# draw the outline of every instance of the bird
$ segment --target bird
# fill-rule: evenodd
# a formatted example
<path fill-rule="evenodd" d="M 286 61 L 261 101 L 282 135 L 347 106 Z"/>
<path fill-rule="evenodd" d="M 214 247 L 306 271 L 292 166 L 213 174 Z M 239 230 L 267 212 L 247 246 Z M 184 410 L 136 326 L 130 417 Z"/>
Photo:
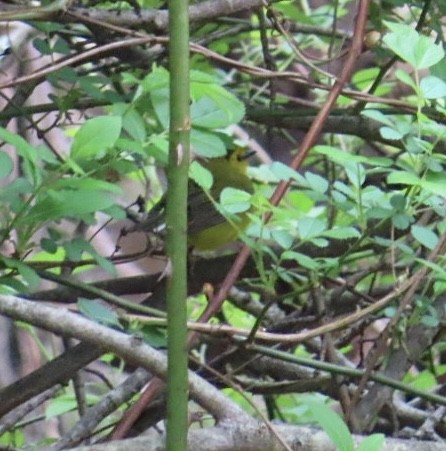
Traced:
<path fill-rule="evenodd" d="M 197 251 L 211 251 L 216 250 L 225 245 L 236 241 L 239 236 L 248 226 L 250 222 L 248 212 L 243 212 L 230 217 L 230 221 L 216 207 L 214 202 L 218 202 L 220 195 L 225 188 L 233 188 L 252 194 L 254 190 L 253 184 L 247 173 L 250 158 L 255 152 L 250 151 L 243 147 L 237 147 L 228 151 L 226 156 L 214 158 L 197 158 L 198 162 L 213 175 L 213 183 L 208 193 L 192 179 L 189 180 L 187 204 L 188 214 L 188 227 L 187 231 L 188 247 Z M 140 222 L 127 229 L 127 233 L 137 231 L 151 232 L 155 233 L 162 229 L 165 219 L 166 194 L 164 194 L 158 203 L 148 212 L 146 217 Z"/>

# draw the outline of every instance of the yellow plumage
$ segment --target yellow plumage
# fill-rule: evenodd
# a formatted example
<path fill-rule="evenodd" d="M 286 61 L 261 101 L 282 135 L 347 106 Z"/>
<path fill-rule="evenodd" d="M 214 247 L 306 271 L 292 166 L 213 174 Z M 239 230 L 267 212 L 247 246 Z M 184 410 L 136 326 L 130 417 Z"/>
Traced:
<path fill-rule="evenodd" d="M 188 187 L 188 244 L 195 249 L 201 251 L 213 250 L 236 240 L 240 233 L 246 229 L 249 224 L 249 217 L 245 212 L 232 216 L 229 222 L 214 206 L 209 197 L 209 193 L 214 201 L 218 201 L 223 190 L 229 187 L 245 191 L 249 193 L 253 193 L 253 185 L 247 174 L 249 153 L 243 148 L 237 148 L 224 157 L 198 160 L 203 167 L 210 171 L 213 177 L 213 184 L 208 195 L 204 190 L 190 179 Z M 152 232 L 164 222 L 165 196 L 159 202 L 149 213 L 146 219 L 132 227 L 129 231 L 141 230 Z"/>

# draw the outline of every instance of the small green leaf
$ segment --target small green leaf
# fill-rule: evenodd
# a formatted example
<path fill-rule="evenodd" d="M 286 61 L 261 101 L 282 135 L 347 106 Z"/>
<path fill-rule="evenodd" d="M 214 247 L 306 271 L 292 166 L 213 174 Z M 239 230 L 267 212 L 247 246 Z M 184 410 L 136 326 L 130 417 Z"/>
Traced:
<path fill-rule="evenodd" d="M 326 222 L 316 218 L 304 217 L 299 219 L 298 224 L 298 230 L 300 238 L 303 240 L 318 236 L 326 230 Z"/>
<path fill-rule="evenodd" d="M 11 158 L 6 152 L 2 151 L 0 151 L 0 179 L 4 178 L 10 175 L 13 169 L 14 165 L 14 164 Z"/>
<path fill-rule="evenodd" d="M 358 447 L 358 451 L 378 451 L 382 450 L 384 443 L 385 439 L 385 435 L 381 433 L 376 433 L 364 438 L 361 442 Z"/>
<path fill-rule="evenodd" d="M 1 127 L 0 128 L 0 140 L 4 141 L 14 146 L 18 154 L 23 158 L 22 169 L 25 173 L 26 178 L 35 185 L 41 183 L 41 171 L 39 165 L 39 160 L 40 156 L 44 151 L 40 152 L 40 148 L 37 148 L 31 145 L 23 138 L 19 135 L 11 132 Z"/>
<path fill-rule="evenodd" d="M 255 325 L 256 319 L 255 317 L 227 301 L 223 302 L 222 310 L 224 315 L 228 323 L 235 327 L 238 327 L 248 329 L 252 328 Z"/>
<path fill-rule="evenodd" d="M 203 98 L 209 98 L 218 107 L 225 117 L 224 123 L 228 125 L 237 123 L 241 121 L 245 114 L 245 108 L 243 103 L 225 87 L 215 82 L 215 78 L 206 73 L 195 70 L 191 71 L 191 94 L 194 101 L 198 101 Z"/>
<path fill-rule="evenodd" d="M 129 108 L 125 113 L 123 117 L 123 129 L 136 141 L 141 143 L 145 141 L 147 137 L 146 126 L 144 120 L 139 112 L 133 108 Z"/>
<path fill-rule="evenodd" d="M 168 86 L 163 88 L 155 89 L 150 91 L 150 98 L 157 117 L 160 123 L 165 130 L 169 127 L 169 102 L 170 96 Z"/>
<path fill-rule="evenodd" d="M 327 247 L 329 245 L 329 241 L 324 238 L 310 238 L 309 241 L 313 244 L 318 247 L 323 248 Z"/>
<path fill-rule="evenodd" d="M 398 68 L 395 72 L 395 77 L 403 83 L 411 87 L 415 92 L 417 91 L 417 87 L 413 79 L 409 73 Z"/>
<path fill-rule="evenodd" d="M 76 161 L 88 159 L 92 158 L 97 159 L 104 157 L 108 149 L 114 146 L 121 133 L 122 123 L 121 117 L 115 116 L 99 116 L 88 120 L 82 125 L 75 135 L 72 146 L 71 157 Z"/>
<path fill-rule="evenodd" d="M 68 412 L 75 410 L 77 406 L 76 400 L 73 394 L 64 394 L 52 400 L 48 404 L 45 410 L 45 419 L 47 420 L 61 415 Z"/>
<path fill-rule="evenodd" d="M 414 220 L 412 216 L 405 213 L 396 213 L 391 217 L 394 227 L 400 230 L 404 230 L 408 228 L 409 226 Z"/>
<path fill-rule="evenodd" d="M 404 382 L 408 383 L 416 388 L 424 390 L 429 390 L 433 388 L 437 385 L 437 381 L 435 377 L 430 370 L 424 370 L 419 373 L 415 375 L 408 374 L 404 379 Z"/>
<path fill-rule="evenodd" d="M 330 238 L 341 240 L 345 240 L 350 239 L 359 238 L 361 235 L 359 231 L 353 227 L 338 227 L 326 231 L 321 234 L 321 235 L 325 237 Z"/>
<path fill-rule="evenodd" d="M 435 309 L 434 309 L 428 313 L 430 313 L 431 314 L 426 314 L 421 317 L 420 323 L 428 327 L 434 328 L 439 326 L 440 320 Z"/>
<path fill-rule="evenodd" d="M 346 164 L 357 163 L 368 164 L 374 166 L 387 167 L 391 166 L 393 162 L 390 158 L 374 157 L 368 157 L 361 155 L 354 155 L 331 146 L 323 145 L 317 145 L 311 151 L 327 156 L 330 160 L 334 162 L 342 165 Z"/>
<path fill-rule="evenodd" d="M 115 327 L 122 329 L 122 326 L 119 320 L 117 313 L 109 307 L 103 303 L 97 300 L 87 299 L 83 298 L 79 298 L 77 303 L 79 310 L 83 315 L 92 320 L 100 324 L 108 326 Z"/>
<path fill-rule="evenodd" d="M 34 290 L 40 285 L 41 279 L 34 269 L 22 262 L 11 258 L 2 256 L 0 259 L 4 264 L 8 268 L 16 269 L 20 275 L 30 291 Z"/>
<path fill-rule="evenodd" d="M 438 171 L 433 173 L 428 173 L 425 178 L 420 180 L 419 185 L 420 186 L 427 191 L 433 193 L 442 197 L 446 197 L 446 174 L 443 172 L 439 173 Z"/>
<path fill-rule="evenodd" d="M 364 184 L 366 177 L 366 173 L 363 165 L 356 163 L 349 163 L 344 166 L 347 175 L 351 183 L 354 187 L 359 188 Z"/>
<path fill-rule="evenodd" d="M 192 126 L 194 126 L 212 129 L 220 128 L 224 128 L 232 124 L 232 122 L 222 109 L 220 109 L 216 103 L 211 99 L 204 97 L 198 101 L 191 104 L 191 112 Z"/>
<path fill-rule="evenodd" d="M 412 185 L 418 186 L 421 182 L 420 178 L 416 174 L 405 171 L 392 171 L 387 178 L 387 183 L 391 184 L 395 184 Z"/>
<path fill-rule="evenodd" d="M 385 139 L 392 140 L 399 140 L 403 138 L 405 136 L 400 132 L 398 131 L 393 128 L 387 127 L 381 127 L 379 131 L 381 136 Z"/>
<path fill-rule="evenodd" d="M 292 251 L 286 251 L 282 253 L 281 258 L 284 260 L 293 260 L 303 267 L 312 270 L 317 270 L 320 266 L 317 261 L 312 258 L 298 252 Z"/>
<path fill-rule="evenodd" d="M 306 172 L 305 173 L 305 178 L 308 182 L 309 186 L 315 191 L 322 193 L 326 193 L 329 187 L 329 184 L 327 180 L 317 174 L 308 171 Z"/>
<path fill-rule="evenodd" d="M 438 77 L 432 76 L 426 76 L 421 80 L 420 85 L 421 93 L 424 98 L 429 99 L 438 99 L 442 98 L 446 96 L 446 83 Z"/>
<path fill-rule="evenodd" d="M 218 157 L 225 156 L 227 152 L 226 147 L 224 143 L 216 134 L 192 128 L 190 137 L 191 143 L 191 147 L 198 156 L 205 158 L 213 158 Z"/>
<path fill-rule="evenodd" d="M 220 202 L 225 212 L 235 214 L 244 212 L 250 209 L 251 206 L 250 201 L 252 195 L 242 190 L 237 189 L 230 187 L 226 187 L 220 194 Z"/>
<path fill-rule="evenodd" d="M 437 63 L 443 58 L 445 53 L 441 45 L 435 44 L 433 40 L 424 35 L 420 35 L 415 29 L 407 25 L 388 22 L 384 24 L 393 31 L 385 35 L 383 39 L 387 46 L 403 60 L 409 63 L 417 70 L 429 68 Z"/>
<path fill-rule="evenodd" d="M 352 82 L 358 89 L 363 90 L 367 90 L 372 84 L 376 78 L 380 70 L 376 67 L 371 67 L 373 68 L 369 68 L 358 70 L 352 77 Z"/>
<path fill-rule="evenodd" d="M 352 437 L 345 423 L 328 405 L 310 400 L 305 400 L 305 403 L 309 408 L 315 420 L 327 434 L 333 442 L 339 451 L 354 451 L 354 446 Z"/>
<path fill-rule="evenodd" d="M 277 180 L 282 180 L 286 181 L 291 180 L 301 181 L 302 176 L 293 169 L 283 163 L 279 162 L 273 162 L 270 166 L 271 172 L 279 179 Z"/>
<path fill-rule="evenodd" d="M 44 238 L 40 241 L 41 249 L 51 254 L 55 254 L 57 252 L 58 246 L 56 242 L 51 239 L 47 238 Z"/>
<path fill-rule="evenodd" d="M 142 335 L 144 342 L 155 348 L 160 349 L 167 347 L 167 339 L 166 330 L 162 328 L 155 326 L 144 325 L 144 326 L 138 329 L 136 333 L 139 335 L 143 334 Z"/>
<path fill-rule="evenodd" d="M 49 55 L 53 52 L 49 43 L 47 39 L 43 39 L 38 37 L 34 39 L 33 39 L 32 43 L 34 48 L 43 55 Z"/>
<path fill-rule="evenodd" d="M 384 124 L 390 127 L 394 126 L 393 125 L 392 121 L 388 118 L 390 117 L 377 110 L 369 109 L 365 109 L 365 110 L 361 112 L 361 116 L 367 117 L 376 121 Z"/>
<path fill-rule="evenodd" d="M 87 215 L 102 211 L 114 205 L 115 201 L 109 192 L 103 191 L 91 191 L 87 189 L 78 191 L 68 190 L 58 190 L 60 191 L 48 190 L 45 194 L 45 198 L 30 209 L 27 217 L 28 221 L 34 222 L 55 220 L 67 217 L 74 218 L 83 218 Z"/>
<path fill-rule="evenodd" d="M 411 228 L 411 235 L 420 243 L 427 248 L 432 250 L 437 244 L 439 239 L 436 233 L 429 228 L 417 225 L 413 225 Z"/>
<path fill-rule="evenodd" d="M 284 249 L 289 249 L 292 245 L 294 241 L 294 237 L 289 233 L 283 230 L 273 230 L 271 233 L 271 238 Z"/>
<path fill-rule="evenodd" d="M 405 196 L 401 194 L 394 194 L 390 199 L 390 203 L 395 210 L 396 211 L 401 212 L 405 211 L 407 203 L 407 200 Z"/>
<path fill-rule="evenodd" d="M 200 164 L 199 161 L 194 160 L 189 167 L 189 177 L 203 189 L 206 190 L 210 190 L 213 184 L 213 177 L 211 172 Z"/>

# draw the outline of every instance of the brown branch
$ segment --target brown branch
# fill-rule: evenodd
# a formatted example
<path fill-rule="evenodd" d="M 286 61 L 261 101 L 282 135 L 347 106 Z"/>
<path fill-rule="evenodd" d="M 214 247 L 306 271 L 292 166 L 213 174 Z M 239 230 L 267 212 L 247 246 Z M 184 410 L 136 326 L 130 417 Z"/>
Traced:
<path fill-rule="evenodd" d="M 27 401 L 46 390 L 58 384 L 66 384 L 75 372 L 87 365 L 101 356 L 105 352 L 97 347 L 87 343 L 80 343 L 28 375 L 0 390 L 0 417 L 4 415 L 12 409 Z M 22 302 L 27 303 L 27 301 Z"/>

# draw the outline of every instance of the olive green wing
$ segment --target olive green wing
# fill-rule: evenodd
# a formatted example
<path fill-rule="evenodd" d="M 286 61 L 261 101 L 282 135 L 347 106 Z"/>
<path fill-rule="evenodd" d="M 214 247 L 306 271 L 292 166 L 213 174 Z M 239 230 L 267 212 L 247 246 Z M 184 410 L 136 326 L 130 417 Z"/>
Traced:
<path fill-rule="evenodd" d="M 224 216 L 219 213 L 208 196 L 198 185 L 193 182 L 189 182 L 188 207 L 188 234 L 192 235 L 219 224 L 225 222 Z"/>

